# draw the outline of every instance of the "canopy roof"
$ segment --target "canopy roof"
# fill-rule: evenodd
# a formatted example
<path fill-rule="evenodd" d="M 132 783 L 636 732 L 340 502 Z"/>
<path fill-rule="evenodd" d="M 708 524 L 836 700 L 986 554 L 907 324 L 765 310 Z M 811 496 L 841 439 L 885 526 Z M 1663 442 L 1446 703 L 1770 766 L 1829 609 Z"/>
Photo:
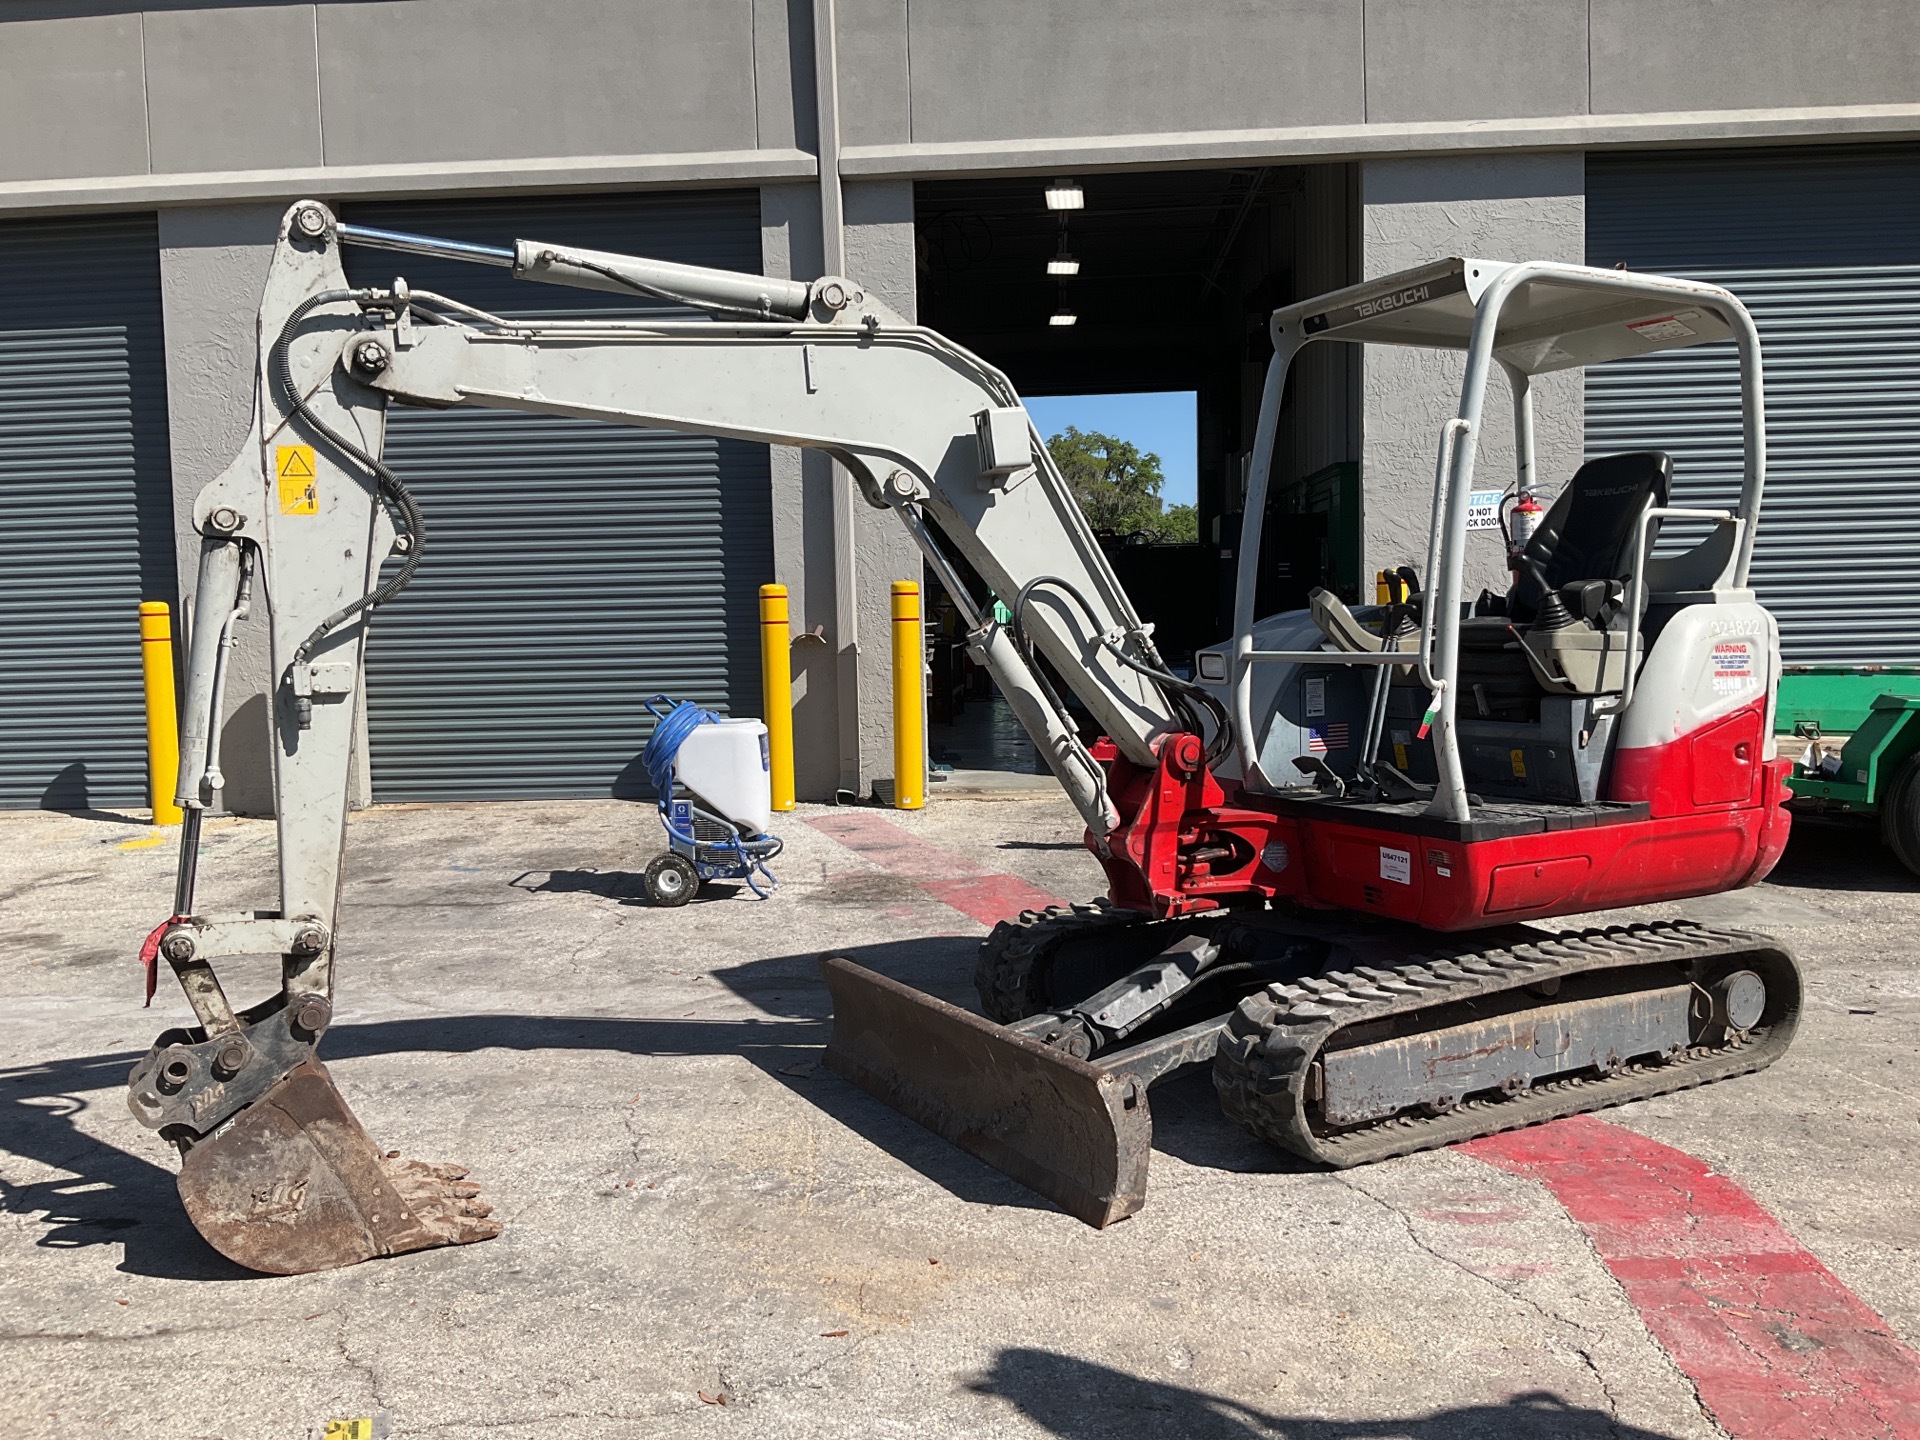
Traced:
<path fill-rule="evenodd" d="M 1715 302 L 1725 302 L 1725 292 L 1699 282 L 1573 265 L 1558 265 L 1520 281 L 1500 310 L 1493 355 L 1527 374 L 1537 374 L 1733 338 L 1735 332 Z M 1302 340 L 1334 340 L 1460 350 L 1467 350 L 1480 301 L 1495 279 L 1515 266 L 1510 262 L 1453 257 L 1324 295 L 1275 312 L 1275 324 L 1296 330 Z"/>

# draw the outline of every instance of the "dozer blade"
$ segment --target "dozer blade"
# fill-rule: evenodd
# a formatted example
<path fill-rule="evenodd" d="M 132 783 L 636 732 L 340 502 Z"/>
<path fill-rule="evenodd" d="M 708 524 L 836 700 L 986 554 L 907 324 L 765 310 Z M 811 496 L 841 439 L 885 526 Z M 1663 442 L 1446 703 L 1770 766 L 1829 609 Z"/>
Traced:
<path fill-rule="evenodd" d="M 387 1158 L 379 1151 L 341 1097 L 324 1066 L 312 1058 L 297 1066 L 224 1128 L 187 1151 L 178 1180 L 179 1194 L 196 1228 L 215 1249 L 242 1266 L 267 1273 L 289 1275 L 342 1267 L 380 1256 L 492 1238 L 502 1229 L 461 1168 Z"/>
<path fill-rule="evenodd" d="M 828 1068 L 983 1161 L 1053 1201 L 1078 1219 L 1101 1229 L 1136 1212 L 1144 1202 L 1152 1133 L 1146 1083 L 1126 1073 L 1112 1073 L 834 955 L 822 963 L 833 1004 L 833 1033 L 824 1058 Z"/>

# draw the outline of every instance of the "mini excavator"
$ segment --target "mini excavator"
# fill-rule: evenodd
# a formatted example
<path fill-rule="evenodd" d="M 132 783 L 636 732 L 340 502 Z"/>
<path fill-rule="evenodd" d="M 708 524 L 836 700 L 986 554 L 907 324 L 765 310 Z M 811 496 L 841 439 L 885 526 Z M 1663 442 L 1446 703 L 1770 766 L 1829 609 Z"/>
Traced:
<path fill-rule="evenodd" d="M 370 229 L 304 200 L 286 212 L 259 312 L 256 415 L 239 457 L 197 497 L 202 542 L 182 725 L 182 844 L 173 915 L 148 938 L 150 976 L 166 961 L 199 1023 L 163 1034 L 129 1077 L 130 1109 L 179 1148 L 184 1208 L 211 1245 L 251 1269 L 294 1274 L 499 1233 L 465 1171 L 387 1156 L 368 1138 L 316 1055 L 331 1018 L 349 760 L 369 622 L 430 556 L 430 525 L 382 453 L 387 406 L 488 406 L 817 448 L 835 457 L 869 505 L 896 513 L 968 624 L 968 640 L 1076 807 L 1110 888 L 1105 900 L 1004 921 L 982 943 L 976 978 L 984 1017 L 832 956 L 823 963 L 835 1010 L 828 1066 L 1095 1226 L 1143 1204 L 1151 1137 L 1149 1087 L 1179 1070 L 1208 1063 L 1227 1115 L 1272 1143 L 1332 1167 L 1367 1162 L 1762 1069 L 1788 1046 L 1802 1001 L 1794 958 L 1768 936 L 1682 920 L 1555 930 L 1542 919 L 1730 891 L 1766 876 L 1789 832 L 1771 714 L 1780 661 L 1775 622 L 1747 586 L 1766 473 L 1760 342 L 1740 301 L 1708 283 L 1554 263 L 1450 258 L 1277 311 L 1244 512 L 1231 640 L 1199 653 L 1191 678 L 1167 667 L 1004 375 L 844 277 L 789 281 L 524 240 L 499 248 Z M 1383 605 L 1352 607 L 1322 590 L 1302 612 L 1255 614 L 1268 483 L 1288 369 L 1306 345 L 1406 345 L 1465 355 L 1460 407 L 1439 434 L 1424 566 Z M 1509 378 L 1520 490 L 1534 490 L 1534 375 L 1725 340 L 1740 358 L 1745 478 L 1731 510 L 1673 506 L 1670 457 L 1653 451 L 1592 458 L 1569 477 L 1514 560 L 1507 594 L 1465 595 L 1470 497 L 1493 367 Z M 262 611 L 270 632 L 280 906 L 228 916 L 195 909 L 199 824 L 220 786 L 218 717 L 236 627 Z M 519 278 L 667 301 L 662 319 L 516 321 L 407 284 L 353 288 L 340 263 L 347 244 L 505 267 Z M 245 1009 L 228 1001 L 214 963 L 243 954 L 279 957 L 280 989 Z M 963 573 L 1014 599 L 1004 624 Z M 1059 687 L 1093 718 L 1083 735 Z"/>

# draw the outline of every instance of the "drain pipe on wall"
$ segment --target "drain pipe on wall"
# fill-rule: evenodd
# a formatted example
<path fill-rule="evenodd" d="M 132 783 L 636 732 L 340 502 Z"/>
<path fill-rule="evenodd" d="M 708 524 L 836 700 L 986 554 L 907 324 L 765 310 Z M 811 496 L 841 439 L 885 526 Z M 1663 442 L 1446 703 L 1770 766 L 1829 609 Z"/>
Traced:
<path fill-rule="evenodd" d="M 834 565 L 834 642 L 836 653 L 835 687 L 841 799 L 861 799 L 862 761 L 860 733 L 859 642 L 857 612 L 854 497 L 852 480 L 834 463 L 830 490 Z M 815 77 L 817 104 L 817 149 L 823 274 L 845 275 L 846 261 L 843 197 L 840 170 L 840 125 L 834 0 L 813 0 Z"/>

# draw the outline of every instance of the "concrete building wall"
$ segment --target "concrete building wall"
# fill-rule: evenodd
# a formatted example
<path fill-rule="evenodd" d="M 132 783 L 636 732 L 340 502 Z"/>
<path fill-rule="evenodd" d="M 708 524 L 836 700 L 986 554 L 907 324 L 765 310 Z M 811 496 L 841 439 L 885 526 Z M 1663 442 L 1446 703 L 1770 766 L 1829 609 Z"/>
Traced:
<path fill-rule="evenodd" d="M 1036 5 L 1026 0 L 971 0 L 965 4 L 914 6 L 907 26 L 913 140 L 920 143 L 1016 139 L 1037 136 L 1086 136 L 1362 122 L 1366 116 L 1364 0 L 1273 0 L 1256 5 L 1217 0 L 1170 6 L 1159 0 L 1079 0 Z"/>
<path fill-rule="evenodd" d="M 891 651 L 891 581 L 904 579 L 920 582 L 924 561 L 897 515 L 868 506 L 855 492 L 852 506 L 858 647 L 857 704 L 848 708 L 858 717 L 857 792 L 868 795 L 875 777 L 892 777 Z M 890 181 L 847 185 L 844 191 L 847 269 L 884 302 L 910 320 L 916 316 L 914 203 L 911 182 Z M 834 483 L 852 488 L 851 478 L 836 472 Z"/>
<path fill-rule="evenodd" d="M 910 7 L 905 0 L 840 0 L 837 10 L 844 174 L 879 178 L 1096 165 L 1271 163 L 1525 149 L 1920 135 L 1911 59 L 1920 43 L 1920 6 L 1896 0 L 1312 0 L 979 0 Z M 110 0 L 95 5 L 14 5 L 0 25 L 0 209 L 340 194 L 773 181 L 812 174 L 815 116 L 811 0 L 546 0 L 406 0 L 139 8 Z"/>
<path fill-rule="evenodd" d="M 896 579 L 920 579 L 922 558 L 893 513 L 877 511 L 858 498 L 851 479 L 822 453 L 774 447 L 772 461 L 776 578 L 788 587 L 793 634 L 796 791 L 802 799 L 828 800 L 842 787 L 866 795 L 875 779 L 891 775 L 890 583 Z M 847 268 L 889 306 L 911 319 L 915 313 L 915 252 L 912 185 L 901 181 L 849 185 L 844 192 Z M 763 258 L 769 274 L 811 279 L 822 273 L 818 191 L 812 184 L 762 187 Z M 834 506 L 836 486 L 853 495 L 851 581 L 856 599 L 852 634 L 840 635 L 837 625 Z"/>
<path fill-rule="evenodd" d="M 185 614 L 193 618 L 200 542 L 192 522 L 193 503 L 202 488 L 229 465 L 247 436 L 255 402 L 255 319 L 284 207 L 273 203 L 167 209 L 159 214 L 160 269 L 169 399 L 169 424 L 181 603 Z M 227 686 L 221 729 L 222 769 L 228 780 L 222 804 L 231 813 L 263 815 L 273 812 L 268 634 L 263 615 L 256 611 L 256 620 L 240 628 Z"/>
<path fill-rule="evenodd" d="M 1302 275 L 1351 266 L 1373 276 L 1446 253 L 1581 258 L 1583 151 L 1614 146 L 1792 143 L 1920 136 L 1910 57 L 1920 48 L 1920 7 L 1903 0 L 1751 0 L 1190 0 L 975 0 L 911 7 L 906 0 L 837 0 L 838 71 L 848 268 L 905 314 L 914 313 L 913 180 L 974 172 L 1041 174 L 1105 167 L 1317 164 L 1325 188 L 1357 185 L 1357 236 L 1296 236 Z M 408 0 L 164 7 L 20 4 L 0 15 L 0 213 L 159 209 L 176 491 L 181 511 L 243 435 L 252 392 L 253 317 L 276 218 L 293 197 L 525 192 L 748 184 L 762 186 L 764 262 L 771 271 L 811 276 L 820 270 L 813 0 L 549 0 Z M 795 652 L 802 795 L 866 787 L 889 769 L 886 582 L 920 574 L 918 557 L 895 520 L 855 502 L 849 522 L 854 625 L 838 634 L 832 466 L 782 451 L 774 463 L 776 567 L 794 593 Z M 1457 400 L 1458 372 L 1440 362 L 1386 354 L 1366 362 L 1361 392 L 1367 568 L 1421 558 L 1437 426 Z M 263 804 L 265 727 L 265 656 L 244 649 L 228 701 L 229 803 L 242 810 Z M 1565 376 L 1541 387 L 1540 478 L 1563 483 L 1580 458 L 1580 382 Z M 1295 426 L 1287 441 L 1301 462 L 1353 444 L 1349 418 L 1327 406 L 1325 426 Z M 1485 489 L 1511 476 L 1511 440 L 1493 425 L 1479 471 Z M 1479 583 L 1502 584 L 1497 540 L 1476 540 Z M 193 538 L 182 529 L 182 593 L 193 587 Z M 1332 393 L 1348 383 L 1331 372 L 1306 378 Z"/>
<path fill-rule="evenodd" d="M 835 653 L 834 541 L 831 492 L 836 469 L 825 454 L 772 446 L 769 460 L 772 489 L 775 579 L 788 587 L 792 636 L 795 774 L 796 794 L 809 799 L 831 797 L 840 782 Z M 822 271 L 819 193 L 813 184 L 785 184 L 761 188 L 763 263 L 768 274 L 786 278 L 815 279 Z"/>
<path fill-rule="evenodd" d="M 833 486 L 853 483 L 824 456 L 775 447 L 772 467 L 776 578 L 790 587 L 794 634 L 797 789 L 804 799 L 829 799 L 842 786 L 866 793 L 875 778 L 891 775 L 889 583 L 921 575 L 919 553 L 896 518 L 855 501 L 854 560 L 857 630 L 847 638 L 835 634 Z M 255 317 L 284 205 L 258 204 L 170 208 L 160 213 L 162 307 L 168 342 L 167 364 L 180 594 L 190 616 L 199 554 L 191 510 L 199 490 L 230 463 L 248 432 L 255 390 Z M 244 625 L 228 686 L 222 733 L 228 811 L 267 815 L 272 809 L 269 710 L 270 671 L 265 625 Z M 912 186 L 899 181 L 850 185 L 846 192 L 848 265 L 888 304 L 911 318 L 915 307 Z M 813 185 L 778 185 L 762 190 L 762 250 L 767 273 L 812 278 L 820 273 L 819 204 Z M 837 657 L 843 649 L 853 692 L 843 699 L 855 733 L 842 737 Z M 355 804 L 371 800 L 364 765 L 355 772 Z"/>
<path fill-rule="evenodd" d="M 1564 153 L 1367 162 L 1361 169 L 1363 278 L 1371 279 L 1448 255 L 1501 260 L 1541 259 L 1585 263 L 1584 157 Z M 1465 361 L 1457 354 L 1368 346 L 1362 362 L 1363 574 L 1408 563 L 1423 569 L 1440 430 L 1458 408 Z M 1538 480 L 1550 490 L 1565 484 L 1580 464 L 1585 441 L 1581 371 L 1539 377 L 1534 384 Z M 1516 474 L 1511 395 L 1504 375 L 1496 374 L 1488 392 L 1474 488 L 1502 489 Z M 1483 587 L 1504 591 L 1508 582 L 1498 530 L 1469 536 L 1468 598 Z"/>

